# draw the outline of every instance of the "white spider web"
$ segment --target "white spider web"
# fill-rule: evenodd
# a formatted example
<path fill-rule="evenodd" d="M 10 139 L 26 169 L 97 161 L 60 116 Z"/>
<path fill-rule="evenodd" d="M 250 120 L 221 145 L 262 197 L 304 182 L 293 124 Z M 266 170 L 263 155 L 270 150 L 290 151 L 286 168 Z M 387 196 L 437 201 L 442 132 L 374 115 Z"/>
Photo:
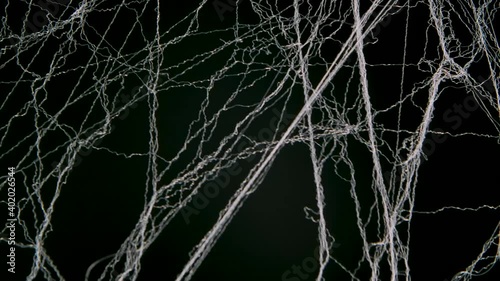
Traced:
<path fill-rule="evenodd" d="M 230 195 L 198 243 L 182 255 L 175 280 L 191 280 L 247 200 L 261 186 L 280 153 L 287 147 L 307 146 L 313 174 L 315 205 L 304 207 L 307 218 L 315 223 L 319 256 L 315 280 L 328 279 L 329 270 L 341 271 L 352 280 L 405 280 L 411 279 L 411 240 L 413 216 L 437 216 L 442 212 L 493 212 L 493 226 L 477 230 L 488 236 L 466 267 L 456 272 L 452 280 L 469 280 L 489 272 L 500 258 L 499 200 L 493 196 L 486 202 L 442 206 L 434 211 L 416 211 L 420 165 L 433 159 L 433 153 L 456 139 L 470 138 L 479 145 L 496 147 L 484 160 L 496 165 L 500 137 L 499 48 L 495 24 L 499 7 L 496 1 L 289 1 L 239 1 L 230 20 L 228 10 L 224 24 L 209 22 L 217 16 L 210 1 L 162 14 L 168 4 L 157 1 L 46 1 L 7 1 L 2 18 L 0 63 L 2 100 L 0 152 L 3 165 L 17 167 L 17 247 L 29 255 L 27 271 L 15 273 L 27 280 L 68 280 L 46 243 L 63 225 L 54 222 L 54 217 L 65 210 L 59 206 L 74 183 L 74 174 L 97 155 L 109 155 L 117 161 L 130 163 L 143 183 L 132 187 L 143 195 L 139 200 L 140 211 L 129 218 L 135 224 L 115 252 L 86 264 L 86 280 L 138 280 L 144 257 L 160 236 L 172 231 L 168 226 L 183 216 L 204 187 L 240 161 L 251 158 L 250 165 L 231 180 Z M 357 263 L 353 266 L 336 254 L 337 232 L 340 227 L 327 211 L 329 190 L 340 187 L 324 183 L 331 175 L 348 188 L 358 238 Z M 135 141 L 135 146 L 110 141 L 127 137 L 126 143 Z M 467 101 L 459 112 L 452 101 Z M 2 198 L 6 192 L 6 177 L 2 176 Z M 120 123 L 137 124 L 127 132 Z M 1 240 L 6 245 L 8 230 L 4 227 Z M 119 193 L 120 188 L 103 185 L 104 189 Z M 269 130 L 270 115 L 278 119 Z M 469 117 L 478 123 L 465 125 Z"/>

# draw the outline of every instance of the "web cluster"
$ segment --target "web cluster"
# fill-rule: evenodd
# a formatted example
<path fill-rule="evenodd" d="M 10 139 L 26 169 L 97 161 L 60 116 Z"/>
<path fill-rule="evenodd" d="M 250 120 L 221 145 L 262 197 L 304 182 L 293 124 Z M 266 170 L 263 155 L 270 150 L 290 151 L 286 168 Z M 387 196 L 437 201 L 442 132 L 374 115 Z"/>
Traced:
<path fill-rule="evenodd" d="M 500 259 L 500 201 L 441 206 L 435 210 L 418 210 L 420 167 L 433 160 L 434 153 L 455 139 L 472 138 L 478 146 L 495 144 L 496 150 L 484 157 L 496 165 L 500 140 L 500 56 L 497 31 L 499 3 L 491 0 L 467 1 L 379 1 L 236 1 L 230 6 L 203 1 L 191 7 L 164 13 L 165 1 L 73 1 L 69 0 L 9 1 L 3 6 L 0 46 L 1 95 L 0 156 L 3 164 L 17 168 L 16 246 L 30 255 L 29 271 L 15 273 L 29 280 L 68 280 L 45 243 L 61 226 L 53 221 L 72 186 L 74 176 L 84 164 L 104 154 L 120 162 L 133 163 L 142 184 L 130 187 L 140 191 L 140 212 L 129 218 L 135 224 L 115 252 L 86 265 L 86 280 L 140 280 L 142 260 L 161 235 L 168 235 L 170 223 L 179 219 L 188 224 L 205 209 L 206 202 L 217 199 L 223 191 L 231 193 L 200 241 L 181 257 L 182 265 L 174 280 L 191 280 L 241 209 L 263 183 L 281 152 L 288 147 L 306 146 L 314 185 L 315 206 L 304 206 L 304 218 L 316 224 L 317 264 L 313 279 L 326 281 L 330 271 L 341 271 L 352 280 L 411 280 L 412 222 L 415 216 L 425 218 L 445 212 L 459 216 L 462 212 L 493 212 L 496 227 L 477 230 L 488 236 L 469 265 L 456 273 L 452 280 L 470 280 L 479 275 L 487 275 Z M 341 226 L 325 211 L 329 205 L 328 189 L 348 188 L 351 212 L 355 213 L 355 236 L 360 240 L 354 267 L 335 252 L 342 243 L 335 235 Z M 6 173 L 1 175 L 0 198 L 4 198 L 8 186 Z M 119 124 L 136 122 L 141 131 L 127 131 Z M 8 228 L 2 227 L 0 244 L 7 243 Z M 343 185 L 331 186 L 324 181 L 331 176 Z M 466 124 L 475 115 L 481 122 L 480 126 Z M 177 105 L 189 109 L 171 112 Z M 1 199 L 2 210 L 7 208 L 7 200 Z M 136 136 L 138 145 L 127 146 Z"/>

